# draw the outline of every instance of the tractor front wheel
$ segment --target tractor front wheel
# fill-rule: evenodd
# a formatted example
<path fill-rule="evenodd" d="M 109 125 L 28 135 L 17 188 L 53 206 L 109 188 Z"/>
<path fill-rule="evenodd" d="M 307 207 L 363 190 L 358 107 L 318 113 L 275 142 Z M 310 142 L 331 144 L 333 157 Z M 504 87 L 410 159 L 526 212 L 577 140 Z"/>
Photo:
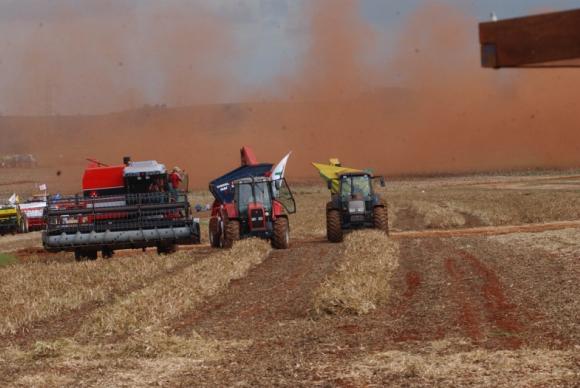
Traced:
<path fill-rule="evenodd" d="M 234 242 L 240 240 L 240 222 L 237 220 L 228 220 L 225 225 L 225 229 L 222 243 L 222 247 L 227 249 L 232 248 Z"/>
<path fill-rule="evenodd" d="M 383 231 L 389 236 L 388 215 L 387 208 L 382 206 L 378 206 L 373 209 L 374 227 L 375 229 Z"/>
<path fill-rule="evenodd" d="M 209 238 L 211 247 L 217 248 L 220 247 L 220 243 L 221 233 L 218 220 L 215 216 L 210 219 L 209 226 Z"/>
<path fill-rule="evenodd" d="M 279 217 L 274 221 L 273 230 L 273 236 L 271 241 L 273 248 L 278 249 L 288 249 L 290 240 L 289 231 L 289 223 L 287 218 L 283 217 Z"/>
<path fill-rule="evenodd" d="M 341 216 L 339 210 L 333 209 L 329 209 L 331 210 L 327 210 L 326 218 L 327 224 L 327 237 L 329 241 L 334 243 L 338 243 L 343 241 L 343 232 L 341 222 Z"/>

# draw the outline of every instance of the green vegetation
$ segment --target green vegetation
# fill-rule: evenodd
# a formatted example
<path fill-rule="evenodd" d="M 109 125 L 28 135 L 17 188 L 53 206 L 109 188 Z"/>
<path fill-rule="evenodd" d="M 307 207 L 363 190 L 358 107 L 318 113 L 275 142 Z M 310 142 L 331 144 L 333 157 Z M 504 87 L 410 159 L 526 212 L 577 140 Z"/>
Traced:
<path fill-rule="evenodd" d="M 0 267 L 6 265 L 7 265 L 17 260 L 16 259 L 14 256 L 4 253 L 0 253 Z"/>

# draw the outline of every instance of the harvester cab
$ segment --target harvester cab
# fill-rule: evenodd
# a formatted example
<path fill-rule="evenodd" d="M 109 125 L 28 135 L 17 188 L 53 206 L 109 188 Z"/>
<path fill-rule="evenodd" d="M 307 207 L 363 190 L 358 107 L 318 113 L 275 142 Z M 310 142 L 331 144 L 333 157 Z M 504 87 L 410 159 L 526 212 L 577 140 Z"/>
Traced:
<path fill-rule="evenodd" d="M 277 169 L 273 164 L 265 163 L 258 163 L 250 148 L 244 147 L 241 153 L 241 166 L 210 182 L 209 188 L 215 199 L 210 220 L 209 229 L 210 244 L 214 247 L 230 248 L 236 240 L 251 237 L 257 237 L 270 240 L 273 247 L 277 249 L 285 249 L 289 247 L 289 222 L 288 215 L 296 212 L 296 206 L 292 192 L 282 174 L 274 176 Z"/>
<path fill-rule="evenodd" d="M 94 162 L 88 166 L 83 175 L 83 194 L 69 197 L 48 197 L 45 213 L 46 228 L 43 234 L 43 244 L 46 250 L 54 252 L 63 251 L 73 251 L 77 260 L 96 259 L 98 250 L 102 252 L 102 257 L 112 257 L 114 250 L 156 247 L 159 253 L 170 253 L 174 251 L 177 244 L 195 244 L 200 242 L 200 222 L 192 217 L 187 191 L 170 188 L 168 182 L 168 176 L 165 166 L 155 161 L 132 162 L 126 157 L 123 165 L 110 166 Z"/>
<path fill-rule="evenodd" d="M 342 167 L 338 159 L 332 159 L 328 165 L 313 163 L 327 183 L 328 188 L 331 192 L 331 198 L 326 207 L 327 229 L 327 239 L 332 242 L 341 242 L 345 230 L 364 228 L 373 228 L 384 231 L 388 235 L 388 220 L 387 207 L 375 190 L 375 181 L 379 183 L 381 187 L 385 186 L 384 178 L 380 176 L 373 176 L 371 172 Z"/>

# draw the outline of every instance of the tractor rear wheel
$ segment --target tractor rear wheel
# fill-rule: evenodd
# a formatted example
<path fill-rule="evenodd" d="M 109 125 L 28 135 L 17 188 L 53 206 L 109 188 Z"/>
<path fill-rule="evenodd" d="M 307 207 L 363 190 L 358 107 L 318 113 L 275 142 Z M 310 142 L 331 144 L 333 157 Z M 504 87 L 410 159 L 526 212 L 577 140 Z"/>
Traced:
<path fill-rule="evenodd" d="M 217 248 L 220 247 L 220 243 L 221 233 L 218 220 L 215 216 L 210 219 L 209 226 L 209 238 L 211 247 Z"/>
<path fill-rule="evenodd" d="M 237 220 L 227 220 L 225 224 L 225 229 L 223 238 L 222 243 L 222 247 L 228 249 L 232 247 L 235 241 L 240 240 L 240 222 Z"/>
<path fill-rule="evenodd" d="M 383 206 L 376 206 L 373 210 L 373 216 L 374 228 L 378 230 L 384 231 L 389 236 L 388 215 L 387 208 Z"/>
<path fill-rule="evenodd" d="M 287 218 L 283 217 L 279 217 L 274 221 L 273 230 L 273 235 L 271 243 L 274 249 L 288 249 L 290 240 L 289 231 L 289 223 Z"/>
<path fill-rule="evenodd" d="M 335 209 L 327 210 L 326 216 L 327 226 L 327 237 L 329 241 L 334 243 L 338 243 L 343 241 L 343 232 L 341 224 L 341 216 L 339 210 Z"/>

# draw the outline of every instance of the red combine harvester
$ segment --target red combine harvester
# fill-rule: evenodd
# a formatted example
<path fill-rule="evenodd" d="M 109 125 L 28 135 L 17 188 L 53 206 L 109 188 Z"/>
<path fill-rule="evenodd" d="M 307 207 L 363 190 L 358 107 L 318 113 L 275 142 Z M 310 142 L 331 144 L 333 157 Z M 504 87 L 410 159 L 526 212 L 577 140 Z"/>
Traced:
<path fill-rule="evenodd" d="M 265 163 L 258 163 L 251 149 L 244 147 L 241 151 L 241 160 L 242 166 L 210 182 L 209 189 L 215 199 L 213 204 L 209 227 L 209 236 L 212 247 L 230 248 L 236 240 L 249 237 L 257 237 L 270 240 L 275 249 L 287 249 L 289 245 L 289 224 L 288 215 L 296 212 L 295 200 L 283 176 L 272 178 L 273 164 Z"/>
<path fill-rule="evenodd" d="M 105 258 L 111 257 L 115 250 L 156 247 L 160 254 L 174 252 L 177 244 L 196 244 L 200 242 L 200 229 L 198 219 L 193 219 L 186 191 L 171 190 L 168 184 L 168 175 L 164 165 L 154 161 L 131 162 L 129 158 L 125 158 L 123 165 L 109 166 L 93 161 L 86 169 L 83 176 L 83 193 L 75 196 L 65 197 L 48 197 L 45 213 L 46 227 L 42 234 L 43 246 L 50 252 L 73 251 L 77 260 L 95 260 L 99 250 Z"/>

